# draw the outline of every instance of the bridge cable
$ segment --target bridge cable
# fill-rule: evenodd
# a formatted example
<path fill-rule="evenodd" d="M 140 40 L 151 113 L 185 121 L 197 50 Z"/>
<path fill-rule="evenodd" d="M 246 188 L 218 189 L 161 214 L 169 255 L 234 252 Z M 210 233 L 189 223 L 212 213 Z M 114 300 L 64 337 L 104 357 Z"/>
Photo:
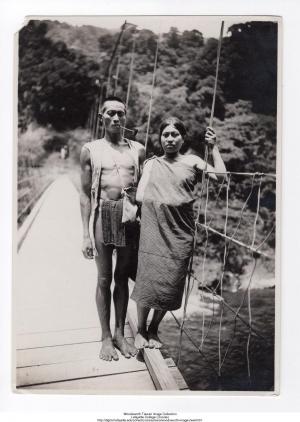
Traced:
<path fill-rule="evenodd" d="M 133 34 L 133 38 L 131 55 L 130 68 L 128 85 L 127 89 L 126 102 L 126 110 L 127 110 L 129 102 L 131 86 L 132 85 L 132 81 L 134 65 L 135 50 L 136 42 L 136 38 L 135 34 Z"/>
<path fill-rule="evenodd" d="M 148 117 L 146 134 L 145 145 L 145 151 L 147 157 L 148 140 L 151 119 L 152 105 L 153 101 L 153 97 L 155 82 L 157 65 L 158 59 L 158 55 L 160 40 L 160 33 L 159 33 L 157 41 L 153 71 L 152 78 L 151 96 L 150 99 L 149 110 Z"/>
<path fill-rule="evenodd" d="M 219 325 L 218 345 L 219 365 L 219 376 L 221 376 L 221 343 L 222 321 L 223 319 L 224 305 L 222 300 L 221 305 L 221 309 Z M 227 241 L 225 238 L 224 243 L 224 247 L 223 262 L 222 271 L 220 279 L 220 295 L 223 299 L 223 281 L 225 270 L 226 265 L 227 247 Z M 224 231 L 225 237 L 227 234 L 228 212 L 229 204 L 229 197 L 230 177 L 232 176 L 229 176 L 227 181 L 226 198 L 226 211 L 224 227 Z"/>
<path fill-rule="evenodd" d="M 247 289 L 248 291 L 247 297 L 248 299 L 248 307 L 249 325 L 250 325 L 248 337 L 247 342 L 246 352 L 247 362 L 248 375 L 249 379 L 251 377 L 250 362 L 250 343 L 252 335 L 252 320 L 251 297 L 251 288 L 252 278 L 251 276 Z M 255 218 L 253 226 L 253 234 L 251 247 L 254 248 L 256 237 L 257 223 L 259 215 L 260 207 L 261 189 L 262 177 L 261 175 L 258 189 L 257 200 L 257 206 Z M 254 269 L 256 266 L 257 260 L 257 256 L 253 253 L 254 265 Z M 254 271 L 253 270 L 252 277 L 253 275 Z"/>

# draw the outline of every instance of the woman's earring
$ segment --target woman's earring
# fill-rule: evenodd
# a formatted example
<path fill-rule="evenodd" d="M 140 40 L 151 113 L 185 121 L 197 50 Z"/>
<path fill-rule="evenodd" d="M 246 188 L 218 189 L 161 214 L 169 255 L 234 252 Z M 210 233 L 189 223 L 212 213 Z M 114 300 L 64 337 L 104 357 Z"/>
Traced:
<path fill-rule="evenodd" d="M 103 122 L 103 118 L 102 114 L 99 113 L 98 115 L 99 121 L 100 126 L 102 126 Z"/>

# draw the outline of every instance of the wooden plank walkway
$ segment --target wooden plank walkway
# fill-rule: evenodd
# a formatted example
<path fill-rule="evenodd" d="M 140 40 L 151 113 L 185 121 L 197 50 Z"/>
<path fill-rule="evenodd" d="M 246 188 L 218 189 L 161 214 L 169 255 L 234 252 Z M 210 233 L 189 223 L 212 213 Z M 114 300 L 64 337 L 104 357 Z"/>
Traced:
<path fill-rule="evenodd" d="M 158 389 L 188 389 L 172 359 L 164 360 L 159 351 L 147 351 L 144 355 L 145 360 L 136 358 L 126 359 L 119 353 L 119 361 L 107 362 L 100 360 L 98 356 L 101 345 L 101 332 L 94 299 L 96 284 L 96 271 L 95 262 L 83 259 L 81 252 L 81 224 L 78 193 L 66 175 L 58 179 L 47 193 L 36 217 L 22 244 L 15 262 L 16 270 L 14 285 L 14 324 L 16 359 L 16 388 L 54 391 L 105 393 L 151 391 Z M 126 322 L 125 334 L 129 341 L 133 341 L 135 327 Z M 163 365 L 159 368 L 158 380 L 155 374 L 157 362 Z"/>

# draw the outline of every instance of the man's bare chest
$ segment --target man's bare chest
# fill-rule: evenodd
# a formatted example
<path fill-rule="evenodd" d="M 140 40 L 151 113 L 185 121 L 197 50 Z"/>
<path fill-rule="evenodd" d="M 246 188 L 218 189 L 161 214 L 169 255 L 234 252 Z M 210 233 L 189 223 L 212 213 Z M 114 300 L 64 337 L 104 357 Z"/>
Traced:
<path fill-rule="evenodd" d="M 132 170 L 135 166 L 135 161 L 132 153 L 129 148 L 125 148 L 115 149 L 110 147 L 109 149 L 107 148 L 101 159 L 102 167 L 102 172 L 109 172 L 115 170 Z"/>

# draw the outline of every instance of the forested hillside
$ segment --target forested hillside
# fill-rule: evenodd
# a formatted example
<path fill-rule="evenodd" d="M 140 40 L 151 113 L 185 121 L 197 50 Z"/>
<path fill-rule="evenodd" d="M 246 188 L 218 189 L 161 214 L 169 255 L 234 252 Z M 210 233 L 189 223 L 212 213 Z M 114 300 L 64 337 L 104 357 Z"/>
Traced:
<path fill-rule="evenodd" d="M 47 129 L 47 134 L 36 146 L 37 153 L 43 149 L 48 153 L 61 143 L 68 142 L 74 154 L 78 154 L 81 145 L 89 136 L 83 129 L 87 127 L 90 110 L 99 92 L 99 84 L 105 80 L 104 73 L 112 53 L 118 34 L 107 30 L 90 26 L 74 27 L 64 23 L 49 21 L 30 21 L 19 33 L 19 74 L 18 95 L 20 146 L 27 133 L 41 127 Z M 243 24 L 233 25 L 223 39 L 214 123 L 221 151 L 229 171 L 241 171 L 274 173 L 276 169 L 277 56 L 277 24 L 270 22 L 250 22 Z M 159 153 L 158 130 L 161 121 L 165 116 L 176 115 L 188 125 L 188 139 L 190 147 L 202 154 L 203 148 L 203 135 L 210 114 L 216 63 L 217 39 L 205 39 L 199 28 L 181 32 L 172 27 L 168 33 L 162 34 L 160 43 L 149 138 L 149 153 Z M 136 33 L 133 81 L 129 103 L 127 126 L 138 128 L 137 140 L 144 143 L 146 131 L 157 35 L 145 28 Z M 133 35 L 129 28 L 124 34 L 120 51 L 120 68 L 115 93 L 125 99 L 128 85 Z M 275 204 L 275 183 L 265 183 L 262 187 L 261 236 L 266 234 L 274 222 Z M 231 186 L 232 198 L 238 210 L 250 191 L 251 179 L 239 184 L 235 178 Z M 267 242 L 269 248 L 274 248 L 274 233 Z M 253 213 L 256 205 L 254 191 L 250 208 Z M 219 218 L 217 226 L 221 226 L 223 220 Z M 214 255 L 214 248 L 210 248 L 210 255 Z M 112 68 L 114 75 L 116 62 Z"/>
<path fill-rule="evenodd" d="M 61 131 L 85 126 L 92 103 L 99 88 L 98 81 L 102 79 L 118 33 L 113 34 L 103 29 L 88 26 L 78 27 L 47 21 L 31 21 L 19 34 L 19 127 L 24 132 L 32 121 L 43 126 L 50 126 Z M 270 146 L 275 143 L 276 128 L 277 68 L 277 25 L 269 22 L 252 22 L 230 27 L 230 36 L 226 36 L 223 41 L 215 115 L 224 150 L 235 169 L 244 168 L 244 161 L 247 154 L 247 166 L 258 171 L 274 169 L 275 163 Z M 189 139 L 193 148 L 197 150 L 210 112 L 215 71 L 217 40 L 213 39 L 204 40 L 203 35 L 197 30 L 178 32 L 176 28 L 171 28 L 169 33 L 163 34 L 159 49 L 159 56 L 150 133 L 153 144 L 157 145 L 157 129 L 162 118 L 170 113 L 180 117 L 189 127 Z M 133 84 L 131 91 L 128 124 L 138 127 L 140 139 L 143 143 L 148 114 L 152 75 L 157 36 L 149 30 L 140 30 L 137 36 L 134 65 Z M 119 80 L 115 94 L 125 97 L 128 83 L 133 33 L 128 29 L 124 35 L 121 48 Z M 263 156 L 261 163 L 248 158 Z"/>

